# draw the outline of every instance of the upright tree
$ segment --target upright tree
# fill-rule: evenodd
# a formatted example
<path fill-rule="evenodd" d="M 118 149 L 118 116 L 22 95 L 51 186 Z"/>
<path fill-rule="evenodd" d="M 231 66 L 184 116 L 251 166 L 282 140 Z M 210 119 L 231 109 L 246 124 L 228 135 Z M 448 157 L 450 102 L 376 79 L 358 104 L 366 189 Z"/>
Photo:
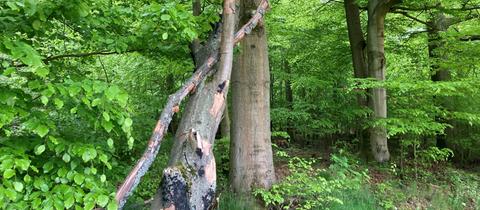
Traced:
<path fill-rule="evenodd" d="M 248 192 L 254 187 L 260 187 L 269 188 L 275 180 L 275 176 L 272 156 L 270 122 L 270 79 L 267 46 L 266 30 L 264 25 L 260 23 L 240 44 L 241 52 L 236 59 L 234 63 L 234 70 L 232 74 L 232 99 L 233 101 L 230 156 L 231 165 L 230 172 L 230 180 L 234 191 L 239 192 Z M 251 16 L 252 12 L 260 2 L 259 0 L 245 0 L 240 2 L 240 25 L 246 23 Z"/>
<path fill-rule="evenodd" d="M 366 54 L 366 42 L 364 36 L 360 19 L 360 12 L 359 7 L 354 0 L 345 0 L 344 5 L 346 16 L 347 27 L 349 39 L 352 58 L 352 62 L 354 71 L 354 78 L 366 78 L 368 75 L 368 70 Z M 364 125 L 360 125 L 355 132 L 357 136 L 360 140 L 362 153 L 367 154 L 368 148 L 368 136 L 367 132 L 363 129 Z M 368 107 L 368 101 L 365 93 L 362 92 L 357 95 L 357 102 L 358 106 L 363 108 Z"/>
<path fill-rule="evenodd" d="M 390 8 L 397 0 L 368 0 L 368 15 L 367 38 L 368 64 L 368 68 L 369 76 L 380 82 L 385 81 L 386 66 L 386 62 L 384 44 L 384 24 L 385 18 Z M 390 157 L 387 140 L 387 130 L 384 124 L 380 122 L 375 124 L 370 130 L 370 139 L 371 149 L 376 161 L 381 162 L 388 161 Z M 387 96 L 386 89 L 382 87 L 372 88 L 370 104 L 373 110 L 373 115 L 374 119 L 379 120 L 385 119 L 387 116 Z"/>

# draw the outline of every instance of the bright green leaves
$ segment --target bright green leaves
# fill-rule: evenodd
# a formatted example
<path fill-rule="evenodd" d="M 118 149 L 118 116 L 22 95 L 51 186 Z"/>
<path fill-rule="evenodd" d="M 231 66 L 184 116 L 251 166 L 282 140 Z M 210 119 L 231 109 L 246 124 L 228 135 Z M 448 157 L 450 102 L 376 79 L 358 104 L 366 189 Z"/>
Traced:
<path fill-rule="evenodd" d="M 16 168 L 21 169 L 19 170 L 27 171 L 30 165 L 31 161 L 26 159 L 15 159 L 15 164 Z"/>
<path fill-rule="evenodd" d="M 67 153 L 66 153 L 62 156 L 62 160 L 66 162 L 66 163 L 70 162 L 71 156 Z"/>
<path fill-rule="evenodd" d="M 168 33 L 166 32 L 165 31 L 162 35 L 162 39 L 165 40 L 168 38 Z"/>
<path fill-rule="evenodd" d="M 11 169 L 8 169 L 4 171 L 3 174 L 3 178 L 8 179 L 13 178 L 11 177 L 15 176 L 15 170 Z"/>
<path fill-rule="evenodd" d="M 84 182 L 85 178 L 86 177 L 82 174 L 75 174 L 74 178 L 74 182 L 78 185 L 80 185 Z"/>
<path fill-rule="evenodd" d="M 19 192 L 23 191 L 24 187 L 23 183 L 19 182 L 13 182 L 14 189 Z"/>
<path fill-rule="evenodd" d="M 110 137 L 107 141 L 107 144 L 110 149 L 113 149 L 114 143 L 112 139 Z"/>
<path fill-rule="evenodd" d="M 82 158 L 84 162 L 87 162 L 97 157 L 97 152 L 96 150 L 92 148 L 88 148 L 87 150 L 86 148 L 82 155 Z"/>
<path fill-rule="evenodd" d="M 13 40 L 6 38 L 0 40 L 0 49 L 2 45 L 7 51 L 6 53 L 10 55 L 12 59 L 20 61 L 31 69 L 29 70 L 41 78 L 45 78 L 49 74 L 49 70 L 43 63 L 42 58 L 38 52 L 31 46 L 22 41 L 17 40 Z M 11 68 L 10 68 L 7 75 L 15 71 Z"/>
<path fill-rule="evenodd" d="M 97 199 L 97 204 L 101 206 L 101 207 L 105 207 L 107 204 L 109 200 L 109 197 L 105 195 L 99 195 Z"/>
<path fill-rule="evenodd" d="M 43 137 L 49 132 L 49 128 L 46 126 L 41 124 L 37 126 L 33 131 L 41 137 Z"/>
<path fill-rule="evenodd" d="M 112 100 L 116 99 L 120 93 L 120 91 L 119 87 L 114 85 L 115 86 L 110 86 L 105 92 L 105 94 L 107 98 L 107 99 Z"/>
<path fill-rule="evenodd" d="M 160 17 L 161 20 L 166 21 L 170 20 L 171 18 L 171 16 L 167 14 L 162 14 Z"/>
<path fill-rule="evenodd" d="M 38 155 L 42 154 L 45 150 L 46 149 L 45 145 L 40 145 L 36 147 L 35 150 L 35 154 Z"/>

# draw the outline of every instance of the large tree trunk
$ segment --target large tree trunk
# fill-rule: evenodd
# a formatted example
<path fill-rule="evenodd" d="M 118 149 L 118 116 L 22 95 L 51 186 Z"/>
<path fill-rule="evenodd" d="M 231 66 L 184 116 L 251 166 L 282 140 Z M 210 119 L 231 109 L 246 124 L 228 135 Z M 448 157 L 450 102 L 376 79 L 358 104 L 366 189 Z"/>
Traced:
<path fill-rule="evenodd" d="M 179 111 L 180 104 L 187 96 L 198 88 L 197 94 L 207 94 L 203 91 L 210 91 L 214 96 L 210 106 L 208 121 L 213 121 L 217 125 L 212 127 L 210 132 L 206 131 L 205 134 L 215 133 L 222 114 L 228 87 L 233 57 L 233 44 L 240 41 L 256 27 L 269 5 L 267 0 L 263 0 L 254 15 L 235 35 L 234 39 L 222 36 L 222 47 L 220 52 L 218 48 L 219 33 L 213 33 L 206 46 L 202 48 L 206 53 L 203 60 L 203 64 L 198 67 L 194 73 L 176 93 L 170 95 L 150 138 L 146 149 L 117 191 L 115 198 L 120 210 L 153 162 L 159 150 L 165 134 L 174 114 Z M 216 186 L 210 182 L 215 181 L 215 174 L 211 174 L 214 170 L 211 159 L 211 145 L 207 144 L 209 139 L 203 139 L 192 127 L 187 134 L 189 142 L 184 140 L 182 145 L 177 144 L 172 150 L 182 152 L 185 161 L 166 169 L 164 175 L 162 187 L 153 203 L 152 208 L 162 208 L 169 204 L 168 208 L 189 209 L 193 206 L 197 209 L 211 205 L 211 188 Z M 192 157 L 194 153 L 198 156 L 193 164 L 199 177 L 206 176 L 207 181 L 202 184 L 209 187 L 201 187 L 202 183 L 196 183 L 192 189 L 192 179 L 196 178 L 192 173 L 191 167 L 185 167 L 185 163 L 189 166 L 188 157 Z M 228 26 L 223 30 L 228 32 L 235 27 L 231 22 L 233 18 L 231 14 L 234 7 L 229 0 L 225 4 L 228 18 L 224 18 Z M 206 82 L 205 78 L 212 73 L 212 66 L 217 62 L 221 51 L 222 57 L 220 68 L 213 77 Z M 216 89 L 206 89 L 213 80 L 219 82 Z M 178 160 L 178 153 L 174 153 L 173 160 Z M 190 107 L 200 103 L 192 101 Z M 187 155 L 184 149 L 189 150 L 192 154 Z M 201 124 L 203 123 L 199 120 L 194 123 Z M 212 124 L 205 123 L 206 128 Z M 203 205 L 198 197 L 202 197 Z M 194 101 L 202 100 L 197 97 Z M 202 159 L 205 153 L 207 158 Z M 203 116 L 197 114 L 195 116 Z"/>
<path fill-rule="evenodd" d="M 366 55 L 366 43 L 362 29 L 360 18 L 360 13 L 359 8 L 355 1 L 356 0 L 345 0 L 344 4 L 350 45 L 352 57 L 352 61 L 354 72 L 354 78 L 366 78 L 368 75 L 368 71 Z M 364 125 L 359 125 L 355 130 L 356 135 L 360 142 L 360 150 L 363 155 L 368 157 L 368 134 L 367 130 L 363 129 Z M 368 101 L 365 92 L 361 91 L 357 96 L 357 102 L 358 106 L 364 108 L 368 107 Z"/>
<path fill-rule="evenodd" d="M 386 62 L 384 52 L 384 21 L 388 11 L 388 7 L 385 0 L 369 0 L 368 5 L 368 36 L 367 40 L 368 58 L 368 71 L 371 77 L 379 81 L 385 81 L 385 76 Z M 381 162 L 389 161 L 390 156 L 387 141 L 387 131 L 385 126 L 381 125 L 377 125 L 370 128 L 370 138 L 371 150 L 376 161 Z M 372 88 L 371 98 L 370 102 L 373 109 L 373 116 L 375 120 L 385 119 L 387 116 L 387 96 L 385 88 Z"/>
<path fill-rule="evenodd" d="M 174 143 L 168 168 L 165 168 L 161 186 L 152 205 L 152 209 L 209 209 L 211 206 L 215 197 L 216 179 L 216 169 L 214 156 L 212 151 L 216 133 L 222 117 L 225 106 L 226 97 L 228 92 L 229 82 L 233 59 L 234 34 L 235 24 L 235 17 L 233 9 L 235 8 L 234 0 L 225 0 L 223 11 L 223 27 L 220 52 L 221 56 L 216 72 L 211 80 L 205 81 L 199 86 L 187 105 L 186 110 L 176 134 Z"/>
<path fill-rule="evenodd" d="M 266 33 L 263 25 L 259 25 L 251 34 L 247 35 L 240 45 L 242 51 L 238 56 L 235 62 L 232 78 L 232 97 L 233 103 L 230 158 L 231 164 L 230 179 L 233 190 L 237 192 L 248 192 L 254 187 L 259 187 L 268 188 L 275 182 L 275 176 L 272 156 L 270 122 L 269 69 Z M 256 0 L 242 0 L 240 6 L 240 24 L 244 23 L 251 17 L 251 12 L 260 1 Z"/>

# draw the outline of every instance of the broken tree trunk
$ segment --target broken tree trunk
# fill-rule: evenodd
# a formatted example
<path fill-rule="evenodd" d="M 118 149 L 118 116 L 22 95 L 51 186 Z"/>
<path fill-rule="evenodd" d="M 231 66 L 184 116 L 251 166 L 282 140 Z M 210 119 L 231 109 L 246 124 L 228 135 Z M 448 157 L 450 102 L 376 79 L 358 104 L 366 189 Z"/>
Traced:
<path fill-rule="evenodd" d="M 213 146 L 216 132 L 221 120 L 225 106 L 225 102 L 228 90 L 233 58 L 234 36 L 235 18 L 233 9 L 235 8 L 234 0 L 224 0 L 223 17 L 220 54 L 221 53 L 220 61 L 217 67 L 217 72 L 207 81 L 202 82 L 188 103 L 179 128 L 177 131 L 169 165 L 164 171 L 162 182 L 152 205 L 152 209 L 208 209 L 212 204 L 215 197 L 216 177 L 216 170 L 215 161 L 213 153 Z"/>
<path fill-rule="evenodd" d="M 193 75 L 183 86 L 183 87 L 174 94 L 170 96 L 150 139 L 147 147 L 144 153 L 140 159 L 117 191 L 116 195 L 116 199 L 121 209 L 129 196 L 138 184 L 141 178 L 148 170 L 156 156 L 160 147 L 163 138 L 174 113 L 178 112 L 180 103 L 188 94 L 193 92 L 198 89 L 194 97 L 206 90 L 206 85 L 201 83 L 210 72 L 219 57 L 218 48 L 214 46 L 210 47 L 206 46 L 204 50 L 212 49 L 202 64 Z M 268 6 L 268 0 L 263 0 L 253 17 L 235 34 L 234 43 L 238 42 L 255 27 L 264 14 Z M 225 86 L 219 85 L 213 90 L 217 99 L 217 103 L 215 107 L 219 105 L 218 103 L 225 94 L 223 90 L 228 83 L 224 83 Z M 164 200 L 165 196 L 172 195 L 170 202 L 175 203 L 182 203 L 181 197 L 174 198 L 173 190 L 158 199 Z M 175 168 L 171 167 L 165 170 L 170 172 L 165 175 L 166 179 L 175 175 L 182 175 L 175 172 Z M 186 196 L 187 192 L 191 196 L 189 185 L 185 185 L 184 191 Z M 219 111 L 215 108 L 207 111 L 217 112 L 221 116 L 223 109 Z M 198 110 L 192 110 L 188 105 L 186 113 L 193 111 L 200 111 Z M 219 127 L 217 122 L 215 126 L 210 127 L 215 130 Z M 198 100 L 202 97 L 191 98 L 191 101 Z M 224 79 L 228 72 L 221 75 Z M 182 185 L 176 185 L 181 191 Z M 183 127 L 183 120 L 180 126 Z M 165 202 L 155 202 L 162 204 Z M 176 209 L 181 209 L 179 205 Z M 219 93 L 218 88 L 222 89 Z M 187 182 L 192 180 L 183 180 Z M 193 135 L 193 131 L 189 133 Z M 192 101 L 190 104 L 194 104 Z M 198 151 L 192 151 L 196 153 Z"/>

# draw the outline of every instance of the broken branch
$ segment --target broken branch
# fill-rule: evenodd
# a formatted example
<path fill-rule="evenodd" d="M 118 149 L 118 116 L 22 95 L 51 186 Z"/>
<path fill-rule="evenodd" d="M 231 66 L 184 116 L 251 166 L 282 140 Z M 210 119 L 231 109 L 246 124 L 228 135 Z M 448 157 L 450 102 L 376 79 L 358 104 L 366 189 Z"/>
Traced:
<path fill-rule="evenodd" d="M 204 64 L 199 67 L 192 76 L 178 91 L 171 95 L 169 97 L 168 101 L 161 114 L 152 135 L 149 140 L 148 145 L 142 156 L 121 185 L 116 194 L 116 199 L 119 209 L 121 209 L 125 203 L 128 197 L 134 190 L 153 162 L 160 148 L 161 142 L 165 134 L 175 112 L 175 107 L 180 105 L 184 98 L 196 88 L 205 78 L 211 70 L 213 65 L 219 60 L 219 50 L 217 47 L 206 60 Z M 252 31 L 264 15 L 268 6 L 268 0 L 263 0 L 252 17 L 235 35 L 234 44 L 238 43 L 244 36 Z"/>

